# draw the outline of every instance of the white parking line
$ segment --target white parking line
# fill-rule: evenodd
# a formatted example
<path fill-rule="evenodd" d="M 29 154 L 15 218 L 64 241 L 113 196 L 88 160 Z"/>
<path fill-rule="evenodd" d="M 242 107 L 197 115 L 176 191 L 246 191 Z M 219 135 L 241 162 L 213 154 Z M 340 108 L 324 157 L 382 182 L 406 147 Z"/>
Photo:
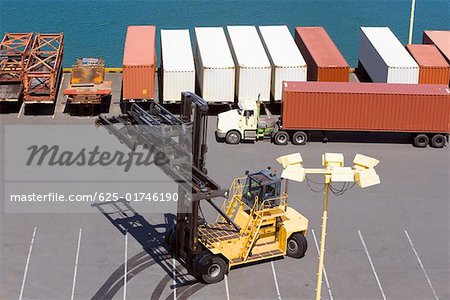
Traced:
<path fill-rule="evenodd" d="M 20 117 L 23 111 L 25 105 L 26 104 L 22 103 L 20 109 L 19 110 L 19 114 L 18 112 L 17 118 L 21 118 Z"/>
<path fill-rule="evenodd" d="M 124 284 L 123 295 L 123 299 L 126 300 L 127 286 L 127 274 L 128 270 L 127 266 L 128 254 L 127 247 L 128 249 L 128 233 L 126 230 L 125 235 L 125 242 L 124 261 Z"/>
<path fill-rule="evenodd" d="M 224 282 L 225 280 L 225 284 L 226 292 L 227 300 L 230 300 L 229 289 L 228 278 L 227 274 L 225 274 L 225 278 Z"/>
<path fill-rule="evenodd" d="M 406 229 L 404 232 L 409 242 L 416 257 L 424 274 L 429 285 L 434 295 L 435 299 L 439 300 L 438 296 L 437 295 L 429 277 L 418 254 L 412 241 Z"/>
<path fill-rule="evenodd" d="M 273 261 L 271 261 L 272 272 L 273 274 L 275 285 L 277 293 L 277 296 L 278 300 L 281 300 L 281 297 L 279 287 L 277 280 L 277 278 L 274 265 Z"/>
<path fill-rule="evenodd" d="M 372 260 L 368 251 L 368 249 L 364 240 L 362 234 L 360 230 L 358 230 L 358 234 L 365 251 L 371 266 L 373 272 L 380 290 L 382 295 L 383 299 L 386 300 L 386 297 L 383 290 L 379 279 L 373 264 Z"/>
<path fill-rule="evenodd" d="M 334 299 L 332 294 L 328 279 L 326 269 L 324 264 L 323 269 L 323 271 L 326 284 L 328 292 L 329 295 L 331 300 L 333 300 Z M 314 230 L 315 229 L 312 229 L 312 233 L 314 240 L 316 248 L 318 254 L 320 253 L 319 251 L 319 247 Z"/>
<path fill-rule="evenodd" d="M 173 290 L 174 300 L 178 299 L 177 298 L 176 287 L 176 260 L 174 256 L 173 261 L 173 280 L 174 292 Z"/>
<path fill-rule="evenodd" d="M 76 282 L 77 272 L 79 257 L 80 244 L 81 242 L 82 229 L 80 228 L 78 237 L 78 241 L 76 254 L 74 272 L 73 279 L 71 296 L 71 300 L 75 299 L 74 298 L 74 295 Z"/>
<path fill-rule="evenodd" d="M 22 300 L 23 296 L 24 289 L 27 275 L 28 269 L 29 264 L 33 246 L 37 229 L 37 227 L 34 227 L 34 228 L 31 241 L 27 258 L 24 273 L 21 288 L 20 294 L 19 296 L 19 300 Z"/>

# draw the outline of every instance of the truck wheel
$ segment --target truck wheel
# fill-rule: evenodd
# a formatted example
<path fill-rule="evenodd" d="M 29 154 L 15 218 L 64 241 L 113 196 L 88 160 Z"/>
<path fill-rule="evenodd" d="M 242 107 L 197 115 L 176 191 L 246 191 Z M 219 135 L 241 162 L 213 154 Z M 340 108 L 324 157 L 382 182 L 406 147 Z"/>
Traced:
<path fill-rule="evenodd" d="M 440 134 L 436 134 L 431 138 L 431 142 L 430 145 L 435 148 L 442 148 L 444 147 L 446 143 L 446 139 L 444 135 Z"/>
<path fill-rule="evenodd" d="M 307 248 L 307 241 L 304 235 L 298 232 L 291 234 L 287 242 L 287 250 L 286 252 L 287 256 L 295 258 L 301 258 L 305 255 Z"/>
<path fill-rule="evenodd" d="M 308 140 L 308 136 L 305 132 L 301 131 L 298 131 L 294 133 L 292 139 L 292 143 L 295 145 L 305 145 Z"/>
<path fill-rule="evenodd" d="M 419 134 L 414 137 L 414 142 L 413 142 L 415 147 L 424 148 L 428 145 L 429 141 L 429 139 L 427 135 L 425 134 Z"/>
<path fill-rule="evenodd" d="M 237 144 L 239 143 L 241 139 L 241 135 L 238 131 L 234 130 L 232 130 L 227 133 L 225 138 L 226 142 L 226 143 L 231 144 Z"/>
<path fill-rule="evenodd" d="M 222 280 L 227 270 L 227 265 L 224 259 L 219 256 L 208 253 L 200 253 L 198 257 L 194 262 L 194 269 L 201 280 L 208 284 L 216 283 Z"/>
<path fill-rule="evenodd" d="M 289 140 L 289 136 L 287 132 L 283 131 L 278 131 L 274 136 L 273 140 L 275 144 L 280 145 L 287 145 Z"/>

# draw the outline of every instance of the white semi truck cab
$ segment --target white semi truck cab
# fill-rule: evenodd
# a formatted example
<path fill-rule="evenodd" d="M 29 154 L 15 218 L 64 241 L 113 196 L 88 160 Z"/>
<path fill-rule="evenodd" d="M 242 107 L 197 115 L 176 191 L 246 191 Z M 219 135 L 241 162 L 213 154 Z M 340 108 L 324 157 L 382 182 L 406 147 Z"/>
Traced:
<path fill-rule="evenodd" d="M 242 141 L 248 141 L 260 139 L 271 139 L 274 133 L 278 132 L 279 126 L 278 118 L 274 117 L 267 108 L 264 107 L 267 116 L 260 116 L 260 109 L 261 103 L 258 101 L 239 101 L 237 109 L 234 109 L 218 114 L 217 132 L 216 132 L 218 139 L 225 139 L 225 142 L 231 144 L 237 144 Z"/>

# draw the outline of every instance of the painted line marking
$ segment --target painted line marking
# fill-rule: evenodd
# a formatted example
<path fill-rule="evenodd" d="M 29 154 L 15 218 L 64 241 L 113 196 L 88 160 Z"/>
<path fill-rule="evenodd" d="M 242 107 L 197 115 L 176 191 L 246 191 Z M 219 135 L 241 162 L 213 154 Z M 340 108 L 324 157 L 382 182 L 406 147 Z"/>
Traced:
<path fill-rule="evenodd" d="M 419 256 L 411 239 L 406 229 L 404 232 L 409 242 L 416 257 L 423 272 L 430 287 L 432 291 L 435 298 L 435 299 L 439 300 L 438 296 L 437 295 L 429 277 Z"/>
<path fill-rule="evenodd" d="M 123 298 L 124 300 L 126 299 L 127 289 L 127 279 L 128 265 L 127 267 L 128 253 L 127 249 L 128 247 L 128 231 L 126 231 L 125 236 L 125 242 L 124 261 L 124 281 Z"/>
<path fill-rule="evenodd" d="M 17 118 L 21 118 L 20 117 L 23 111 L 25 105 L 26 104 L 22 103 L 20 109 L 19 110 L 19 114 L 18 112 Z"/>
<path fill-rule="evenodd" d="M 74 295 L 76 282 L 77 273 L 79 257 L 80 244 L 81 242 L 82 229 L 80 227 L 78 238 L 77 248 L 75 262 L 74 272 L 73 279 L 71 296 L 71 300 L 73 300 L 74 299 Z"/>
<path fill-rule="evenodd" d="M 225 275 L 225 284 L 226 292 L 227 300 L 230 300 L 229 288 L 228 277 L 226 273 Z"/>
<path fill-rule="evenodd" d="M 281 297 L 278 283 L 275 269 L 273 261 L 271 261 L 271 266 L 274 280 L 277 293 L 277 299 L 280 300 L 281 300 Z"/>
<path fill-rule="evenodd" d="M 34 227 L 34 228 L 31 241 L 27 258 L 24 273 L 21 288 L 19 298 L 19 300 L 22 300 L 23 296 L 24 289 L 27 275 L 30 259 L 34 242 L 37 229 L 37 227 Z"/>
<path fill-rule="evenodd" d="M 358 234 L 365 251 L 371 266 L 373 272 L 375 277 L 381 293 L 384 300 L 386 300 L 386 297 L 383 290 L 379 279 L 375 269 L 367 247 L 362 235 L 361 231 L 358 228 Z"/>
<path fill-rule="evenodd" d="M 173 261 L 173 280 L 174 292 L 173 290 L 174 300 L 178 299 L 177 298 L 176 281 L 176 260 L 174 256 Z"/>
<path fill-rule="evenodd" d="M 331 300 L 333 300 L 334 299 L 332 294 L 329 282 L 327 275 L 325 264 L 323 266 L 323 272 L 327 288 L 328 292 L 329 295 Z M 318 255 L 320 254 L 318 242 L 315 234 L 314 229 L 312 229 L 312 233 L 314 240 L 316 248 Z"/>

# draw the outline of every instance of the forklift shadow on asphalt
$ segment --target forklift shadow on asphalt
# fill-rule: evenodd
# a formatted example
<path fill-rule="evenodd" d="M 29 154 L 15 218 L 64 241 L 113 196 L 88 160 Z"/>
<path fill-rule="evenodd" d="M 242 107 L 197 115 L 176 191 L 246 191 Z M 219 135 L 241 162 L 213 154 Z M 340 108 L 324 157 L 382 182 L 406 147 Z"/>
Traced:
<path fill-rule="evenodd" d="M 151 299 L 160 299 L 165 289 L 169 286 L 172 290 L 172 298 L 176 287 L 177 299 L 185 299 L 202 288 L 207 285 L 200 282 L 194 277 L 181 265 L 174 269 L 173 262 L 173 256 L 169 251 L 164 238 L 166 232 L 175 225 L 175 216 L 172 214 L 164 214 L 165 222 L 162 224 L 151 224 L 141 215 L 135 211 L 125 199 L 119 200 L 92 204 L 92 206 L 98 209 L 123 235 L 128 234 L 141 244 L 144 250 L 127 260 L 127 276 L 126 280 L 128 281 L 141 272 L 154 265 L 158 265 L 167 273 L 157 285 L 152 294 Z M 121 264 L 109 277 L 91 299 L 111 299 L 122 289 L 124 284 L 125 264 Z"/>

